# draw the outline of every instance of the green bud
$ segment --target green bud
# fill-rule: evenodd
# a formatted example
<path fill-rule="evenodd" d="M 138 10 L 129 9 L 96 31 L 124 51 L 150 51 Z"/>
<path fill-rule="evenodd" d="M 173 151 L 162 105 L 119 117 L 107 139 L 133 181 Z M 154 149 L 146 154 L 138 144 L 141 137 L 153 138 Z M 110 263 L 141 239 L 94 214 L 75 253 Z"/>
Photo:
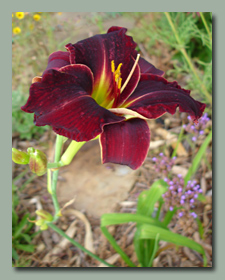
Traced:
<path fill-rule="evenodd" d="M 36 221 L 35 220 L 35 224 L 41 228 L 39 229 L 43 231 L 48 229 L 48 226 L 46 222 L 45 221 L 45 220 L 40 219 Z"/>
<path fill-rule="evenodd" d="M 28 148 L 27 151 L 30 156 L 29 165 L 31 171 L 39 176 L 40 176 L 44 175 L 47 171 L 47 158 L 45 154 L 41 151 L 37 149 L 32 148 Z"/>
<path fill-rule="evenodd" d="M 29 163 L 29 155 L 26 153 L 21 151 L 14 148 L 12 148 L 12 159 L 15 163 L 20 164 L 21 164 L 25 165 Z"/>
<path fill-rule="evenodd" d="M 47 223 L 52 221 L 53 220 L 53 216 L 48 212 L 44 210 L 36 210 L 35 213 L 41 218 L 37 220 L 36 219 L 35 224 L 40 227 L 41 230 L 45 230 L 49 228 L 48 227 Z"/>
<path fill-rule="evenodd" d="M 50 222 L 53 220 L 53 216 L 48 212 L 44 210 L 36 210 L 35 213 L 42 219 L 40 220 L 44 220 Z"/>

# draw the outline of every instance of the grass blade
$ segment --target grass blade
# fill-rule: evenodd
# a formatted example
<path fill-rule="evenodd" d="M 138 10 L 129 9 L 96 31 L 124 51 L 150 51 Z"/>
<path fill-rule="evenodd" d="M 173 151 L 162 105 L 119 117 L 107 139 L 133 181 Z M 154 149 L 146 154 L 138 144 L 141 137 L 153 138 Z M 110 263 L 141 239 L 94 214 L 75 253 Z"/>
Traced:
<path fill-rule="evenodd" d="M 14 239 L 16 239 L 20 234 L 27 224 L 29 223 L 27 219 L 29 216 L 29 214 L 25 214 L 27 215 L 24 215 L 20 222 L 15 229 L 14 233 L 13 234 Z"/>
<path fill-rule="evenodd" d="M 21 250 L 26 252 L 30 252 L 30 253 L 34 252 L 35 246 L 33 245 L 27 245 L 21 244 L 17 244 L 15 245 L 16 249 Z"/>
<path fill-rule="evenodd" d="M 204 262 L 204 266 L 208 265 L 207 264 L 207 261 L 203 247 L 198 243 L 186 237 L 172 232 L 156 226 L 146 225 L 148 224 L 144 224 L 140 226 L 140 233 L 139 238 L 142 239 L 156 239 L 157 235 L 160 234 L 160 240 L 175 244 L 179 246 L 184 246 L 189 247 L 189 248 L 198 252 L 203 255 Z"/>
<path fill-rule="evenodd" d="M 136 267 L 135 265 L 126 254 L 117 243 L 113 237 L 109 232 L 106 227 L 101 227 L 101 229 L 103 233 L 112 246 L 116 251 L 118 253 L 119 253 L 123 260 L 131 267 Z"/>
<path fill-rule="evenodd" d="M 211 131 L 206 138 L 204 142 L 201 146 L 194 159 L 190 168 L 189 169 L 187 174 L 184 179 L 184 185 L 188 184 L 187 183 L 195 172 L 196 172 L 199 166 L 201 160 L 212 138 L 212 131 Z"/>
<path fill-rule="evenodd" d="M 153 253 L 152 251 L 151 257 L 149 262 L 148 267 L 152 267 L 152 264 L 157 251 L 159 246 L 158 245 L 160 238 L 159 240 L 160 234 L 157 234 L 155 240 L 154 239 L 154 244 Z"/>
<path fill-rule="evenodd" d="M 101 227 L 103 227 L 111 225 L 126 223 L 132 222 L 143 223 L 157 226 L 166 229 L 166 227 L 164 224 L 157 220 L 153 218 L 144 216 L 144 215 L 128 213 L 106 213 L 108 214 L 103 214 L 101 217 Z"/>
<path fill-rule="evenodd" d="M 166 182 L 163 180 L 161 179 L 154 182 L 149 190 L 144 191 L 139 195 L 138 199 L 137 210 L 137 214 L 141 214 L 147 216 L 151 216 L 154 210 L 155 203 L 159 200 L 163 193 L 167 191 L 168 186 Z"/>

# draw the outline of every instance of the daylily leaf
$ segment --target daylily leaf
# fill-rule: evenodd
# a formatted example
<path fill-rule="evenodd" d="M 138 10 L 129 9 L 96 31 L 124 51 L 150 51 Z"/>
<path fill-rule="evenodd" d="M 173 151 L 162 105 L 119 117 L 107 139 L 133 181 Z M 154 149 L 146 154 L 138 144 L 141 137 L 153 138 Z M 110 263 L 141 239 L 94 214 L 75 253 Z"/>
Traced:
<path fill-rule="evenodd" d="M 147 217 L 143 215 L 138 214 L 124 213 L 106 213 L 108 214 L 103 214 L 101 217 L 101 226 L 106 226 L 118 224 L 133 222 L 137 222 L 139 224 L 145 223 L 147 224 L 154 225 L 167 229 L 166 226 L 165 226 L 159 221 L 150 217 Z"/>
<path fill-rule="evenodd" d="M 167 190 L 168 185 L 167 184 L 164 180 L 158 180 L 154 182 L 149 190 L 144 191 L 140 194 L 138 198 L 137 211 L 138 214 L 141 214 L 146 216 L 149 217 L 151 216 L 154 210 L 155 203 L 159 200 L 163 193 L 165 193 Z"/>
<path fill-rule="evenodd" d="M 198 243 L 186 237 L 172 232 L 161 228 L 159 227 L 146 224 L 144 224 L 140 226 L 139 230 L 140 230 L 138 238 L 141 239 L 156 239 L 157 235 L 160 234 L 160 240 L 162 240 L 175 244 L 179 246 L 185 246 L 202 254 L 204 259 L 204 265 L 206 265 L 207 261 L 203 247 Z"/>

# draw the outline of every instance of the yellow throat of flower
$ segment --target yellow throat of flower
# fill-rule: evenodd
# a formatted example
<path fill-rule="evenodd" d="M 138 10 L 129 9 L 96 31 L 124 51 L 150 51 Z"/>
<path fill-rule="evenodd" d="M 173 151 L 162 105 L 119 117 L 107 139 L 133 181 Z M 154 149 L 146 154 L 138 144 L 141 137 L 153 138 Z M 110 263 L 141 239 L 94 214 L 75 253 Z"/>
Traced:
<path fill-rule="evenodd" d="M 141 54 L 138 54 L 131 70 L 127 78 L 123 84 L 122 86 L 121 69 L 121 68 L 123 64 L 121 62 L 116 69 L 114 60 L 111 61 L 111 70 L 113 74 L 113 78 L 115 83 L 114 86 L 114 91 L 115 92 L 111 93 L 103 99 L 102 100 L 103 95 L 101 95 L 101 91 L 100 88 L 94 93 L 93 97 L 99 105 L 107 109 L 114 107 L 116 104 L 120 94 L 121 94 L 127 85 L 131 78 L 134 72 L 136 66 L 138 62 L 140 55 Z"/>

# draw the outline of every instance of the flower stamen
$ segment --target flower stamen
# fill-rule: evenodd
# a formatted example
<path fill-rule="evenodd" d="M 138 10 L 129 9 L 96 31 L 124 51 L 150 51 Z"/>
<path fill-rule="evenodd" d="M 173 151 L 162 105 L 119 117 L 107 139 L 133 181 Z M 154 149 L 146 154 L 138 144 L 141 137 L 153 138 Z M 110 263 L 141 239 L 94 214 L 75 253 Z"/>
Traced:
<path fill-rule="evenodd" d="M 115 64 L 113 59 L 111 62 L 111 70 L 114 75 L 114 79 L 117 85 L 118 89 L 122 88 L 121 87 L 121 85 L 122 81 L 120 68 L 122 67 L 122 63 L 119 64 L 116 70 L 115 69 Z"/>

